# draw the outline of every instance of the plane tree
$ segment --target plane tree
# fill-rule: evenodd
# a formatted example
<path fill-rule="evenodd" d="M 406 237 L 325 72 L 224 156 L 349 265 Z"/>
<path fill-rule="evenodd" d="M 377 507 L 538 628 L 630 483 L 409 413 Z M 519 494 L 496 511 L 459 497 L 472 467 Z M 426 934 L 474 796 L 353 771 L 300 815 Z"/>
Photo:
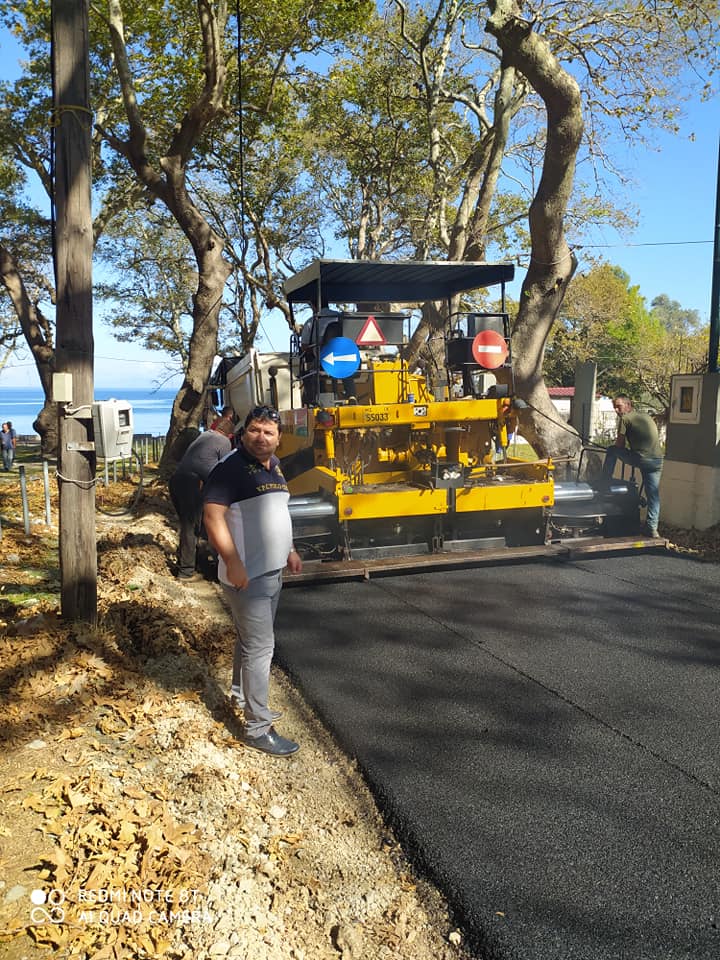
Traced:
<path fill-rule="evenodd" d="M 600 163 L 609 161 L 608 139 L 617 120 L 625 137 L 636 137 L 656 125 L 674 126 L 678 107 L 675 83 L 681 70 L 678 51 L 711 74 L 717 64 L 717 53 L 704 45 L 709 27 L 717 25 L 718 13 L 716 3 L 661 3 L 624 2 L 609 6 L 590 2 L 530 5 L 513 0 L 489 0 L 485 30 L 497 40 L 503 63 L 523 76 L 542 101 L 545 116 L 544 145 L 541 171 L 529 209 L 530 262 L 523 280 L 513 334 L 515 388 L 531 407 L 522 420 L 522 430 L 539 453 L 574 454 L 579 441 L 558 424 L 542 378 L 545 345 L 578 262 L 567 238 L 566 217 L 573 193 L 576 165 L 585 144 Z"/>
<path fill-rule="evenodd" d="M 205 156 L 205 177 L 196 186 L 208 217 L 225 240 L 227 257 L 233 266 L 224 306 L 224 314 L 228 330 L 234 328 L 238 352 L 245 352 L 254 346 L 263 346 L 263 321 L 272 310 L 280 311 L 288 325 L 288 338 L 292 324 L 289 307 L 282 293 L 282 279 L 305 265 L 308 260 L 326 253 L 323 211 L 316 206 L 303 161 L 303 133 L 298 124 L 299 105 L 291 89 L 280 105 L 274 106 L 271 124 L 261 116 L 254 104 L 243 105 L 242 136 L 244 148 L 241 162 L 229 162 L 223 142 L 212 142 Z"/>
<path fill-rule="evenodd" d="M 221 144 L 226 166 L 242 160 L 234 101 L 238 86 L 238 30 L 225 2 L 178 0 L 172 4 L 151 0 L 141 6 L 110 0 L 106 4 L 93 6 L 90 43 L 95 139 L 96 236 L 106 229 L 114 213 L 138 203 L 160 203 L 173 218 L 190 247 L 195 263 L 195 287 L 192 292 L 192 322 L 184 381 L 175 400 L 168 440 L 202 416 L 207 381 L 217 348 L 218 322 L 226 281 L 234 270 L 233 258 L 226 255 L 226 236 L 215 228 L 194 187 L 202 178 L 203 158 L 211 143 Z M 294 57 L 349 29 L 369 8 L 368 0 L 297 2 L 286 3 L 281 20 L 262 2 L 244 7 L 243 22 L 249 81 L 244 96 L 248 111 L 260 118 L 259 124 L 272 125 L 277 105 L 287 100 L 289 64 Z M 3 118 L 14 126 L 0 148 L 35 171 L 50 195 L 52 186 L 47 118 L 49 114 L 49 2 L 22 7 L 2 1 L 0 17 L 18 35 L 30 55 L 21 81 L 3 86 Z"/>
<path fill-rule="evenodd" d="M 613 159 L 619 143 L 639 143 L 659 128 L 677 130 L 682 98 L 696 92 L 717 67 L 717 49 L 706 41 L 718 24 L 715 2 L 647 2 L 625 0 L 609 5 L 587 0 L 529 4 L 510 0 L 489 0 L 485 3 L 446 0 L 412 4 L 396 0 L 385 9 L 384 32 L 368 33 L 360 49 L 366 68 L 353 74 L 353 56 L 338 64 L 324 95 L 328 104 L 326 136 L 317 140 L 320 166 L 327 150 L 330 177 L 321 187 L 338 209 L 343 198 L 354 217 L 345 220 L 348 246 L 354 255 L 371 257 L 388 250 L 407 250 L 417 258 L 485 259 L 505 255 L 524 237 L 517 217 L 525 219 L 524 263 L 529 259 L 513 335 L 516 390 L 531 404 L 522 425 L 538 451 L 559 454 L 572 452 L 577 443 L 560 424 L 545 390 L 542 369 L 546 342 L 577 262 L 574 250 L 588 225 L 602 221 L 624 228 L 633 222 L 632 203 L 619 207 L 612 199 L 628 178 Z M 411 342 L 410 361 L 427 351 L 444 318 L 440 310 L 427 308 Z M 405 174 L 410 189 L 395 191 Z M 334 85 L 344 68 L 343 91 Z"/>
<path fill-rule="evenodd" d="M 709 27 L 717 24 L 718 8 L 712 3 L 620 3 L 601 13 L 599 5 L 588 3 L 568 4 L 564 12 L 574 14 L 574 23 L 565 19 L 554 53 L 551 31 L 538 35 L 538 26 L 522 17 L 523 6 L 513 0 L 491 0 L 488 28 L 498 40 L 504 55 L 525 74 L 543 100 L 547 114 L 546 144 L 541 178 L 530 208 L 531 260 L 524 282 L 512 340 L 519 362 L 515 372 L 518 388 L 540 415 L 523 418 L 523 431 L 540 452 L 569 452 L 568 434 L 554 427 L 542 373 L 545 345 L 577 262 L 565 233 L 564 217 L 583 134 L 583 89 L 589 91 L 586 108 L 592 123 L 588 132 L 591 137 L 617 118 L 625 136 L 634 136 L 656 123 L 673 126 L 678 108 L 672 84 L 681 70 L 678 50 L 710 73 L 716 68 L 716 53 L 703 45 Z M 553 26 L 552 15 L 544 27 Z"/>
<path fill-rule="evenodd" d="M 0 83 L 0 164 L 13 167 L 16 190 L 0 190 L 0 237 L 2 260 L 0 279 L 22 337 L 36 367 L 46 401 L 33 426 L 40 435 L 45 453 L 54 452 L 57 433 L 57 413 L 51 398 L 52 374 L 55 368 L 54 319 L 55 288 L 52 256 L 53 234 L 52 214 L 53 176 L 51 142 L 52 110 L 50 48 L 50 4 L 44 3 L 22 7 L 4 2 L 0 4 L 0 20 L 18 38 L 26 55 L 21 75 L 14 81 Z M 127 208 L 139 194 L 136 187 L 120 169 L 110 178 L 101 157 L 100 140 L 96 137 L 93 143 L 93 170 L 96 187 L 96 213 L 93 227 L 96 238 L 118 210 Z M 93 96 L 98 116 L 102 116 L 107 98 L 107 70 L 98 71 Z"/>
<path fill-rule="evenodd" d="M 716 65 L 714 49 L 703 46 L 704 37 L 717 21 L 717 6 L 709 1 L 647 4 L 638 0 L 624 0 L 610 7 L 591 0 L 531 5 L 511 0 L 492 0 L 485 4 L 442 0 L 426 9 L 396 0 L 392 57 L 403 65 L 384 71 L 365 52 L 361 70 L 383 95 L 391 77 L 407 72 L 392 103 L 374 111 L 372 125 L 367 125 L 369 83 L 347 96 L 352 123 L 336 131 L 337 150 L 327 155 L 332 163 L 341 163 L 340 149 L 353 161 L 346 182 L 356 181 L 361 189 L 355 255 L 375 255 L 384 250 L 402 248 L 402 223 L 415 255 L 421 258 L 441 250 L 452 259 L 484 258 L 491 242 L 516 220 L 517 203 L 498 202 L 501 176 L 528 174 L 523 186 L 528 203 L 529 266 L 525 276 L 513 334 L 516 390 L 531 404 L 522 426 L 538 451 L 559 454 L 572 452 L 577 444 L 554 419 L 542 373 L 545 344 L 577 263 L 568 232 L 588 217 L 619 216 L 607 199 L 606 175 L 613 172 L 612 137 L 638 140 L 654 127 L 676 128 L 680 97 L 678 79 L 686 61 L 709 76 Z M 249 97 L 244 98 L 259 130 L 268 130 L 267 116 L 288 120 L 283 108 L 299 93 L 284 69 L 288 60 L 285 47 L 256 89 L 262 109 Z M 253 254 L 266 275 L 269 306 L 280 303 L 271 276 L 270 245 L 259 213 L 268 207 L 248 202 L 247 213 L 256 233 Z M 412 347 L 418 353 L 442 318 L 428 313 Z M 423 132 L 424 159 L 419 164 L 411 137 Z M 249 137 L 245 140 L 246 158 L 269 138 Z M 486 66 L 482 84 L 467 72 L 478 60 Z M 578 160 L 589 170 L 579 188 Z M 330 122 L 337 125 L 341 115 L 329 109 Z M 254 45 L 248 63 L 262 50 L 262 43 Z M 409 189 L 399 189 L 401 169 Z M 287 201 L 300 195 L 291 189 Z M 317 129 L 311 122 L 307 137 Z"/>
<path fill-rule="evenodd" d="M 97 262 L 108 267 L 97 271 L 98 278 L 94 284 L 94 295 L 103 306 L 103 319 L 119 342 L 139 342 L 146 350 L 160 352 L 167 358 L 162 383 L 187 370 L 193 323 L 192 293 L 197 286 L 197 269 L 192 252 L 172 217 L 154 204 L 150 209 L 131 209 L 118 215 L 107 228 L 96 249 Z M 231 277 L 225 289 L 219 318 L 218 351 L 222 354 L 241 353 L 243 348 L 233 308 Z M 121 271 L 115 268 L 120 262 L 125 268 Z"/>
<path fill-rule="evenodd" d="M 20 148 L 18 144 L 13 151 L 15 117 L 12 109 L 3 109 L 0 113 L 0 244 L 0 368 L 5 365 L 13 354 L 24 356 L 23 345 L 27 348 L 37 367 L 43 388 L 49 392 L 54 351 L 54 331 L 52 322 L 42 304 L 54 296 L 50 255 L 48 220 L 26 200 L 25 193 L 28 177 L 26 163 L 19 162 Z M 24 157 L 28 163 L 32 164 L 32 155 Z"/>
<path fill-rule="evenodd" d="M 176 166 L 173 150 L 178 141 L 177 128 L 168 127 L 167 90 L 179 70 L 194 62 L 183 49 L 170 69 L 158 52 L 173 42 L 173 34 L 143 33 L 137 50 L 144 50 L 158 69 L 156 82 L 167 112 L 160 119 L 173 148 L 159 159 L 160 178 L 148 177 L 143 149 L 135 154 L 132 135 L 121 141 L 104 133 L 109 144 L 126 158 L 151 195 L 168 175 L 181 178 L 186 195 L 180 207 L 172 205 L 175 189 L 158 195 L 190 241 L 197 263 L 197 291 L 194 298 L 192 331 L 188 345 L 186 378 L 175 402 L 168 440 L 188 423 L 195 423 L 204 403 L 198 392 L 206 385 L 218 344 L 219 317 L 223 313 L 234 321 L 240 348 L 247 349 L 255 342 L 263 315 L 278 307 L 290 322 L 289 310 L 279 290 L 284 270 L 293 272 L 292 260 L 307 251 L 317 252 L 322 237 L 312 224 L 317 212 L 303 201 L 303 189 L 297 185 L 304 172 L 298 160 L 296 92 L 308 72 L 304 64 L 365 20 L 371 8 L 370 0 L 316 1 L 309 3 L 293 0 L 284 6 L 282 19 L 263 3 L 243 7 L 241 21 L 224 30 L 225 4 L 198 4 L 204 62 L 200 71 L 198 57 L 187 81 L 191 90 L 201 72 L 207 79 L 209 62 L 218 76 L 224 69 L 223 92 L 218 89 L 212 108 L 213 114 L 193 140 L 193 154 Z M 127 109 L 134 104 L 132 89 L 125 86 L 129 71 L 118 69 L 131 134 L 134 124 L 145 122 Z M 202 222 L 199 251 L 182 218 L 192 196 L 191 226 Z M 112 32 L 115 62 L 122 64 L 121 24 Z M 198 399 L 189 418 L 181 416 L 189 394 Z M 204 307 L 198 301 L 204 284 L 209 284 Z M 147 98 L 147 82 L 143 76 L 143 98 Z M 215 266 L 205 271 L 202 258 Z M 148 125 L 140 136 L 151 138 Z M 206 238 L 211 237 L 212 250 L 207 250 Z"/>
<path fill-rule="evenodd" d="M 624 218 L 609 201 L 604 177 L 613 173 L 612 138 L 638 138 L 655 125 L 676 126 L 680 71 L 686 62 L 709 75 L 717 53 L 702 40 L 717 20 L 716 3 L 618 1 L 610 7 L 591 0 L 540 3 L 436 1 L 425 5 L 391 1 L 381 24 L 373 23 L 368 2 L 290 4 L 279 19 L 261 2 L 243 10 L 242 77 L 236 76 L 238 44 L 224 3 L 180 0 L 170 5 L 150 1 L 141 8 L 111 0 L 92 21 L 99 189 L 111 200 L 122 196 L 123 177 L 147 203 L 162 204 L 186 239 L 195 261 L 188 371 L 174 408 L 172 432 L 197 420 L 202 410 L 201 395 L 217 344 L 218 319 L 229 277 L 237 292 L 224 300 L 240 320 L 244 346 L 253 343 L 263 309 L 282 307 L 281 277 L 323 249 L 324 230 L 345 241 L 352 256 L 406 255 L 475 259 L 504 254 L 521 244 L 531 253 L 514 333 L 516 388 L 532 405 L 523 427 L 540 451 L 563 453 L 567 432 L 555 430 L 542 376 L 545 345 L 575 265 L 573 246 L 587 218 Z M 7 22 L 24 24 L 39 55 L 47 56 L 47 6 L 0 3 Z M 411 348 L 419 356 L 444 318 L 429 307 Z M 364 40 L 348 44 L 341 59 L 327 43 L 349 35 L 362 22 Z M 105 229 L 116 206 L 100 203 L 99 229 Z M 35 89 L 49 76 L 32 57 Z M 316 210 L 313 230 L 313 196 L 329 201 Z M 232 97 L 241 87 L 243 111 Z"/>
<path fill-rule="evenodd" d="M 44 390 L 49 398 L 54 357 L 54 326 L 44 303 L 52 303 L 54 295 L 48 238 L 49 228 L 47 219 L 25 200 L 23 193 L 26 182 L 23 167 L 4 156 L 0 161 L 0 266 L 0 288 L 2 292 L 0 311 L 0 370 L 13 355 L 24 357 L 26 349 L 37 369 Z M 57 431 L 55 405 L 47 405 L 40 414 L 36 428 L 42 431 L 49 449 L 54 449 Z M 0 138 L 3 124 L 0 116 Z"/>
<path fill-rule="evenodd" d="M 132 209 L 119 216 L 109 225 L 96 250 L 96 260 L 108 268 L 96 271 L 99 277 L 94 284 L 94 297 L 104 305 L 104 322 L 110 326 L 119 342 L 140 342 L 145 349 L 160 351 L 171 358 L 167 368 L 167 378 L 187 370 L 193 310 L 192 292 L 197 285 L 197 270 L 191 251 L 173 219 L 154 208 L 147 210 Z M 121 261 L 125 265 L 122 272 L 113 268 Z"/>
<path fill-rule="evenodd" d="M 640 369 L 646 369 L 652 346 L 666 341 L 666 332 L 661 322 L 648 307 L 637 286 L 631 285 L 629 276 L 619 267 L 600 262 L 588 270 L 578 271 L 570 282 L 548 341 L 544 364 L 545 380 L 554 385 L 572 386 L 575 381 L 575 368 L 578 363 L 592 362 L 596 364 L 598 389 L 605 394 L 627 393 L 638 398 L 647 392 L 640 382 Z"/>

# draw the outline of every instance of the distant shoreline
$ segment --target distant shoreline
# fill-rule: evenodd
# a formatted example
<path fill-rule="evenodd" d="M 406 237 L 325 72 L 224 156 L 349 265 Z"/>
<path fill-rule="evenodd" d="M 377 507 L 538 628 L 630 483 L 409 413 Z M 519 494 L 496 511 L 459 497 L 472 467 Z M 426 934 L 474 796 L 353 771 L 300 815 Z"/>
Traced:
<path fill-rule="evenodd" d="M 119 387 L 103 388 L 97 387 L 95 393 L 95 400 L 119 399 L 128 401 L 133 411 L 133 432 L 136 437 L 147 436 L 152 438 L 165 437 L 168 431 L 174 401 L 178 391 L 174 389 L 157 389 L 150 387 Z M 11 421 L 18 437 L 39 440 L 38 435 L 31 426 L 45 403 L 42 389 L 18 387 L 3 388 L 0 381 L 0 421 Z"/>

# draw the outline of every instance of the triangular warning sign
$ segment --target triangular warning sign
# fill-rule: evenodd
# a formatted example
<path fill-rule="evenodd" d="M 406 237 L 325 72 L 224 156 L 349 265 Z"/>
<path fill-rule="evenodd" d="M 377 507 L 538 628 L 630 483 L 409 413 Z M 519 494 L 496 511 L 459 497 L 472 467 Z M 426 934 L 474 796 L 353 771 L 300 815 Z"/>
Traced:
<path fill-rule="evenodd" d="M 360 333 L 355 341 L 358 346 L 369 346 L 382 345 L 388 343 L 374 316 L 369 315 Z"/>

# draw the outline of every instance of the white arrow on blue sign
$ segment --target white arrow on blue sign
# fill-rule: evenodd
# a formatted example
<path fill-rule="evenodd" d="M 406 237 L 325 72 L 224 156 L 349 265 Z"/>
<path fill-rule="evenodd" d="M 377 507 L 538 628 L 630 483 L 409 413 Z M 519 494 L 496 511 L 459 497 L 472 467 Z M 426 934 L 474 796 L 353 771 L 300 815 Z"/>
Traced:
<path fill-rule="evenodd" d="M 326 373 L 336 379 L 343 379 L 351 376 L 358 370 L 361 360 L 360 353 L 354 341 L 345 337 L 337 337 L 330 340 L 322 349 L 320 353 L 321 366 Z"/>

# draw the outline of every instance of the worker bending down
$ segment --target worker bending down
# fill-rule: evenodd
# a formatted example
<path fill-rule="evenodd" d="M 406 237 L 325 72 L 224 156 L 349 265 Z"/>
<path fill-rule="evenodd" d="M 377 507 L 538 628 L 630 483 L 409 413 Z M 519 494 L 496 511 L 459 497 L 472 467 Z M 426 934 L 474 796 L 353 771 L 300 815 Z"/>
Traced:
<path fill-rule="evenodd" d="M 615 442 L 607 448 L 602 475 L 603 484 L 605 488 L 609 487 L 617 461 L 628 464 L 639 469 L 642 476 L 647 506 L 647 512 L 644 532 L 652 538 L 657 538 L 660 508 L 659 485 L 664 460 L 657 427 L 653 419 L 648 414 L 633 410 L 631 399 L 623 394 L 614 399 L 613 406 L 619 418 L 617 436 Z"/>

